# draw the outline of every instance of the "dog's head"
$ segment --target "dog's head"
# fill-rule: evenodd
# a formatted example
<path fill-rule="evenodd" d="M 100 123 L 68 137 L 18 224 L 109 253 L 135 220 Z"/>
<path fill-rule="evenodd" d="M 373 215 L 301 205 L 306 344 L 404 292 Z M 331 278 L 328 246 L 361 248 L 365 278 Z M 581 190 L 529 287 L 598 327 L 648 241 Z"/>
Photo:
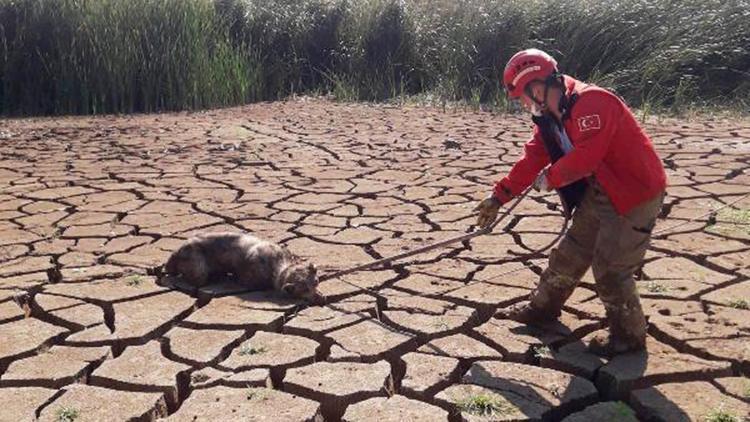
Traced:
<path fill-rule="evenodd" d="M 163 269 L 164 273 L 172 275 L 183 274 L 189 270 L 200 257 L 200 250 L 198 246 L 189 241 L 188 241 L 170 255 Z"/>
<path fill-rule="evenodd" d="M 281 289 L 291 297 L 304 299 L 315 305 L 321 305 L 325 303 L 324 297 L 318 292 L 317 288 L 319 281 L 317 275 L 317 269 L 315 265 L 311 263 L 309 264 L 295 264 L 288 267 L 284 270 L 280 276 L 281 282 Z"/>

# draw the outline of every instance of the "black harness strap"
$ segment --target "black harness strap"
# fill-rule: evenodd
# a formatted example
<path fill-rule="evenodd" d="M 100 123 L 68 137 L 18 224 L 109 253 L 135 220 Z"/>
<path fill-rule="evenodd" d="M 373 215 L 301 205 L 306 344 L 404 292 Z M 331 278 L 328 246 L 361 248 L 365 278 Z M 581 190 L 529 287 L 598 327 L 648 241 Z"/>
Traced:
<path fill-rule="evenodd" d="M 562 144 L 558 134 L 561 129 L 554 117 L 546 113 L 540 116 L 532 116 L 532 120 L 539 129 L 544 146 L 552 165 L 565 155 L 562 148 Z M 582 201 L 588 185 L 585 179 L 581 179 L 557 190 L 563 208 L 563 212 L 567 218 L 571 218 L 574 209 L 580 205 Z M 565 104 L 560 104 L 563 115 L 563 121 L 569 119 L 571 110 L 579 97 L 574 93 L 565 100 Z"/>

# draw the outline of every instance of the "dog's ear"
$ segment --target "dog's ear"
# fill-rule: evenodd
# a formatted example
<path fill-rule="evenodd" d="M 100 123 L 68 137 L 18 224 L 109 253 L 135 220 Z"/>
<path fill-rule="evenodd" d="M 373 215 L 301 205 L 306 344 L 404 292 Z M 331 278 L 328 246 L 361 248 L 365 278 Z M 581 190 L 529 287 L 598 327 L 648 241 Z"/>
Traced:
<path fill-rule="evenodd" d="M 309 272 L 313 275 L 317 275 L 317 266 L 313 263 L 309 263 L 308 266 Z"/>

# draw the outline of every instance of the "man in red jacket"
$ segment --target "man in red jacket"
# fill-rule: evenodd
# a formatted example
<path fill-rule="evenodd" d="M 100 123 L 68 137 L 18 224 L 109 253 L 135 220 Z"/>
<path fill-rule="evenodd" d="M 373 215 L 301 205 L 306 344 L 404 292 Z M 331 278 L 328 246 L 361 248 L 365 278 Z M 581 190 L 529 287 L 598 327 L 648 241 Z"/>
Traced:
<path fill-rule="evenodd" d="M 496 182 L 493 193 L 477 206 L 480 227 L 485 227 L 495 220 L 500 206 L 532 185 L 540 191 L 559 190 L 566 210 L 575 207 L 571 227 L 556 249 L 551 250 L 548 266 L 528 301 L 499 312 L 501 316 L 527 323 L 554 320 L 588 268 L 592 268 L 598 295 L 605 307 L 610 329 L 609 336 L 594 339 L 588 347 L 597 354 L 610 355 L 645 348 L 646 323 L 632 275 L 642 263 L 664 197 L 666 177 L 662 164 L 649 139 L 621 99 L 610 92 L 559 73 L 556 60 L 540 50 L 530 49 L 519 52 L 510 59 L 504 71 L 504 84 L 511 98 L 520 98 L 525 108 L 532 112 L 535 125 L 532 139 L 525 144 L 523 157 L 516 162 L 507 176 Z"/>

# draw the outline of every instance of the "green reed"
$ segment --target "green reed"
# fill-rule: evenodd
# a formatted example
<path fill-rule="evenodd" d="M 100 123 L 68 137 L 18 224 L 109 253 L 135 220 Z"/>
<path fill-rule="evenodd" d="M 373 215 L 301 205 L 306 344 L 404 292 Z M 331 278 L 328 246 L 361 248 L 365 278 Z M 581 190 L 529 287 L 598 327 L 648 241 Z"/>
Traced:
<path fill-rule="evenodd" d="M 616 0 L 608 3 L 587 0 L 85 0 L 0 0 L 0 112 L 6 115 L 120 113 L 211 108 L 286 97 L 291 94 L 331 94 L 342 100 L 388 101 L 420 95 L 440 102 L 462 101 L 506 107 L 506 101 L 498 78 L 507 59 L 518 49 L 541 47 L 557 57 L 564 72 L 613 88 L 635 106 L 680 109 L 697 106 L 734 105 L 746 108 L 750 89 L 750 0 L 721 1 L 713 0 Z"/>

